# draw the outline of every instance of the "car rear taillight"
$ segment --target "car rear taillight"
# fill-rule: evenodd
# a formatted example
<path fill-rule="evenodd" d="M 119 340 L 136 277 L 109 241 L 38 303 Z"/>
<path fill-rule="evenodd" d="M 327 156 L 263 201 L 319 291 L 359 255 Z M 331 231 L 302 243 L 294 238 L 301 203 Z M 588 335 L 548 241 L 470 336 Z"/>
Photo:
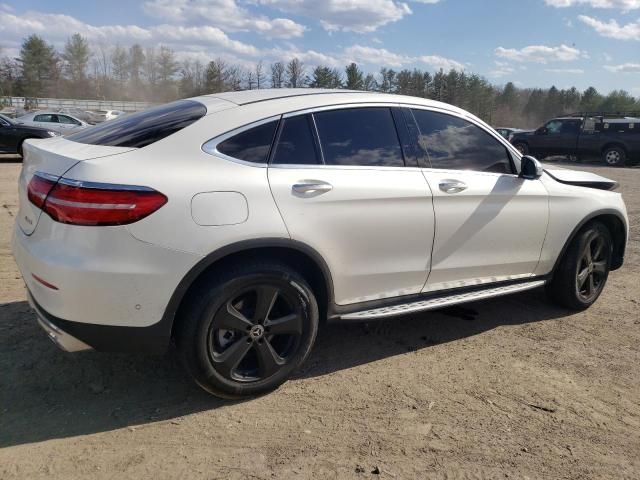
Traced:
<path fill-rule="evenodd" d="M 32 177 L 27 189 L 28 199 L 38 208 L 42 209 L 45 203 L 46 197 L 57 182 L 57 178 L 47 178 L 41 174 L 37 174 Z"/>
<path fill-rule="evenodd" d="M 123 185 L 117 185 L 78 181 L 62 178 L 56 182 L 42 176 L 38 172 L 31 180 L 28 187 L 28 198 L 32 203 L 46 212 L 53 220 L 68 224 L 90 226 L 124 225 L 138 221 L 156 211 L 167 202 L 167 197 L 161 193 L 147 187 Z"/>

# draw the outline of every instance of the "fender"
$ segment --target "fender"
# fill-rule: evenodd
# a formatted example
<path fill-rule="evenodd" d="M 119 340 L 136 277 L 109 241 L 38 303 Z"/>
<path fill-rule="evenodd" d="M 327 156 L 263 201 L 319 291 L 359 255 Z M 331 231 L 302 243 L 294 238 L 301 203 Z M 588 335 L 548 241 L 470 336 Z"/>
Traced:
<path fill-rule="evenodd" d="M 209 254 L 199 261 L 185 276 L 180 282 L 172 295 L 161 321 L 146 328 L 157 328 L 167 337 L 167 341 L 170 339 L 175 318 L 182 301 L 192 285 L 201 274 L 215 263 L 233 254 L 260 248 L 286 248 L 298 251 L 310 257 L 321 270 L 325 280 L 325 284 L 329 304 L 333 304 L 334 292 L 332 277 L 330 270 L 325 260 L 316 250 L 304 243 L 287 238 L 261 238 L 240 241 L 223 247 Z"/>
<path fill-rule="evenodd" d="M 613 215 L 617 217 L 623 225 L 624 235 L 622 241 L 620 241 L 614 237 L 614 256 L 612 259 L 611 270 L 617 270 L 623 265 L 626 246 L 628 235 L 628 226 L 624 217 L 619 211 L 612 209 L 603 209 L 592 212 L 588 215 L 573 229 L 556 260 L 549 276 L 552 278 L 567 250 L 580 230 L 590 221 L 597 217 L 604 215 Z M 618 251 L 615 250 L 617 246 Z"/>

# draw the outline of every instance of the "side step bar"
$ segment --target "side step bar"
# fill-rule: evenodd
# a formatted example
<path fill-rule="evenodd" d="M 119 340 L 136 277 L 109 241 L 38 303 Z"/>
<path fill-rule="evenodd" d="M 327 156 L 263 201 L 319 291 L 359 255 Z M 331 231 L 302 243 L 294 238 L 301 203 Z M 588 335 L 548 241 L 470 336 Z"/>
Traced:
<path fill-rule="evenodd" d="M 490 288 L 469 292 L 461 293 L 402 304 L 372 309 L 346 314 L 339 316 L 343 320 L 370 320 L 379 319 L 436 309 L 458 304 L 491 298 L 532 289 L 543 286 L 546 282 L 544 279 Z"/>

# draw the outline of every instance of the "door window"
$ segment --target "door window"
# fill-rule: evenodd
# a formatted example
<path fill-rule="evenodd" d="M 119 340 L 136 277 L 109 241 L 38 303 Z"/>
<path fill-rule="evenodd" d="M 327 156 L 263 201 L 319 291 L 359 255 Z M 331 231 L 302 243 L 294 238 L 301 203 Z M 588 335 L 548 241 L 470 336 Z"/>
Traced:
<path fill-rule="evenodd" d="M 562 125 L 561 132 L 565 134 L 577 135 L 579 133 L 581 126 L 582 121 L 580 120 L 571 120 L 567 121 L 564 121 Z"/>
<path fill-rule="evenodd" d="M 71 118 L 65 115 L 57 115 L 58 123 L 65 124 L 75 125 L 79 125 L 80 124 Z"/>
<path fill-rule="evenodd" d="M 553 120 L 549 122 L 545 125 L 548 134 L 557 134 L 561 133 L 563 122 L 559 120 Z"/>
<path fill-rule="evenodd" d="M 420 146 L 427 152 L 432 168 L 445 169 L 468 170 L 502 173 L 513 173 L 513 169 L 510 156 L 505 146 L 488 133 L 476 125 L 461 118 L 446 114 L 425 110 L 414 109 L 413 113 L 420 131 L 419 140 Z"/>
<path fill-rule="evenodd" d="M 278 121 L 272 121 L 246 130 L 224 141 L 217 145 L 217 150 L 221 153 L 240 160 L 255 163 L 266 163 L 268 159 L 269 153 L 276 131 Z"/>
<path fill-rule="evenodd" d="M 386 166 L 398 167 L 404 166 L 404 160 L 400 143 L 392 115 L 391 110 L 385 107 L 368 107 L 323 111 L 314 114 L 325 164 L 331 165 Z"/>
<path fill-rule="evenodd" d="M 301 115 L 284 119 L 282 123 L 281 129 L 275 149 L 274 155 L 272 159 L 272 163 L 277 164 L 316 164 L 320 163 L 316 148 L 310 115 Z"/>
<path fill-rule="evenodd" d="M 55 121 L 52 114 L 41 114 L 35 116 L 33 121 L 36 122 L 47 122 L 52 123 Z"/>

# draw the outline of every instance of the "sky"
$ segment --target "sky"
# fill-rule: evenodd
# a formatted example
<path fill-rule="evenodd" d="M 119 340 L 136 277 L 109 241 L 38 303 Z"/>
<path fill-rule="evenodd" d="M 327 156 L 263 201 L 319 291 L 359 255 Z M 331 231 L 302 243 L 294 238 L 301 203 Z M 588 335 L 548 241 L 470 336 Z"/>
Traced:
<path fill-rule="evenodd" d="M 398 69 L 415 67 L 431 71 L 454 68 L 480 74 L 499 86 L 510 81 L 521 87 L 577 87 L 582 90 L 593 85 L 604 94 L 614 89 L 625 89 L 640 97 L 640 0 L 259 0 L 99 0 L 30 0 L 0 1 L 0 46 L 2 54 L 17 56 L 22 40 L 34 32 L 61 49 L 71 33 L 81 33 L 95 46 L 129 45 L 139 43 L 144 46 L 169 45 L 182 59 L 201 59 L 204 63 L 217 57 L 250 68 L 261 60 L 265 63 L 297 57 L 310 69 L 319 64 L 342 68 L 353 60 L 367 72 L 377 73 L 382 66 Z"/>

